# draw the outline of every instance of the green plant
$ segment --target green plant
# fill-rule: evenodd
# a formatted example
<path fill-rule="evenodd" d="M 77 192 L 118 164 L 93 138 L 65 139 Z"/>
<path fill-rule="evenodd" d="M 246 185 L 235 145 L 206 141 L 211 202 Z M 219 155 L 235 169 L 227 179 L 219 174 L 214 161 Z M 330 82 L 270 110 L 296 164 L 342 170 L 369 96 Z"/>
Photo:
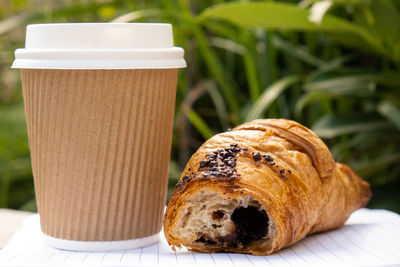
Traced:
<path fill-rule="evenodd" d="M 400 7 L 397 1 L 316 1 L 308 8 L 285 3 L 269 2 L 221 4 L 206 10 L 200 15 L 200 21 L 215 19 L 227 21 L 241 28 L 261 29 L 285 31 L 317 32 L 325 46 L 335 43 L 343 47 L 343 52 L 338 56 L 316 57 L 318 52 L 310 52 L 310 45 L 306 48 L 301 45 L 293 45 L 276 34 L 272 40 L 276 47 L 305 63 L 315 66 L 313 70 L 303 73 L 301 94 L 295 102 L 290 116 L 311 126 L 316 133 L 330 143 L 336 159 L 348 163 L 363 177 L 371 181 L 373 185 L 397 183 L 400 172 L 398 165 L 400 158 L 400 96 L 399 92 L 400 80 L 399 64 L 400 60 Z M 246 121 L 262 114 L 256 112 L 257 116 L 245 116 Z M 328 10 L 322 7 L 328 3 L 330 14 L 326 14 Z M 272 88 L 267 88 L 265 94 L 272 92 Z M 314 17 L 318 17 L 317 21 L 311 21 Z"/>
<path fill-rule="evenodd" d="M 0 124 L 1 128 L 0 137 L 8 132 L 11 139 L 0 139 L 0 174 L 0 191 L 8 193 L 0 196 L 0 205 L 17 208 L 32 206 L 33 192 L 32 186 L 20 187 L 18 180 L 32 183 L 26 137 L 15 133 L 24 127 L 23 120 L 10 119 L 14 109 L 23 119 L 22 98 L 19 92 L 18 73 L 8 69 L 14 49 L 23 43 L 24 33 L 22 25 L 35 22 L 117 21 L 122 22 L 167 22 L 174 25 L 175 44 L 184 48 L 188 68 L 179 72 L 169 190 L 170 193 L 190 155 L 209 137 L 243 122 L 259 117 L 283 117 L 297 120 L 316 131 L 330 147 L 336 160 L 350 164 L 361 176 L 371 182 L 377 197 L 373 199 L 371 207 L 383 207 L 400 211 L 398 192 L 400 188 L 400 148 L 400 69 L 400 2 L 393 0 L 343 0 L 319 1 L 315 0 L 295 1 L 259 1 L 243 2 L 179 0 L 165 1 L 88 1 L 60 1 L 50 7 L 46 1 L 46 12 L 29 7 L 15 7 L 15 12 L 25 11 L 14 16 L 11 11 L 0 23 L 2 62 L 6 62 L 0 69 L 3 74 L 0 92 Z M 11 162 L 18 159 L 15 164 L 26 171 L 14 172 Z M 20 152 L 14 142 L 22 144 Z M 22 2 L 29 6 L 33 3 L 27 0 Z"/>
<path fill-rule="evenodd" d="M 328 142 L 336 159 L 348 163 L 363 177 L 371 181 L 374 186 L 397 184 L 399 175 L 400 121 L 399 67 L 400 9 L 396 1 L 358 1 L 316 1 L 308 8 L 285 3 L 269 2 L 223 3 L 207 9 L 196 18 L 199 28 L 208 33 L 208 47 L 199 32 L 195 36 L 196 40 L 200 40 L 199 49 L 205 56 L 207 66 L 211 72 L 221 74 L 219 59 L 215 50 L 224 50 L 231 57 L 243 59 L 247 96 L 243 98 L 243 91 L 234 100 L 225 101 L 231 113 L 236 114 L 237 105 L 242 107 L 238 115 L 232 118 L 230 122 L 234 124 L 259 117 L 284 117 L 293 118 L 310 126 L 323 138 Z M 225 88 L 227 82 L 231 83 L 229 94 L 221 90 L 227 100 L 235 96 L 238 85 L 226 73 L 224 78 L 215 79 L 221 88 Z M 267 86 L 271 81 L 262 80 L 263 76 L 271 77 L 268 61 L 274 61 L 275 66 L 288 66 L 288 73 L 281 71 L 277 76 L 274 85 Z M 316 22 L 309 21 L 322 2 L 330 2 L 329 14 L 325 14 Z M 205 139 L 209 137 L 211 130 L 203 131 L 208 127 L 196 120 L 189 120 Z M 291 74 L 301 74 L 301 86 L 295 86 L 287 82 Z M 279 56 L 283 57 L 290 62 L 278 63 Z M 261 94 L 260 85 L 266 88 Z M 263 49 L 257 50 L 260 44 L 264 45 Z"/>
<path fill-rule="evenodd" d="M 232 125 L 258 117 L 282 117 L 293 118 L 313 128 L 329 144 L 336 159 L 348 163 L 364 178 L 368 179 L 378 191 L 399 187 L 399 161 L 400 135 L 399 121 L 400 95 L 398 90 L 400 83 L 399 67 L 400 7 L 396 1 L 361 1 L 313 1 L 313 6 L 298 6 L 293 4 L 270 2 L 223 3 L 207 9 L 196 17 L 187 10 L 186 14 L 191 20 L 196 20 L 194 39 L 198 46 L 198 53 L 204 60 L 204 65 L 219 87 L 226 100 L 225 104 L 232 115 L 229 121 Z M 214 125 L 215 121 L 204 109 L 205 102 L 199 96 L 197 112 L 201 113 L 202 121 L 190 119 L 193 109 L 189 117 L 191 123 L 206 140 L 211 134 L 225 129 L 220 125 Z M 329 3 L 329 10 L 325 9 L 317 22 L 309 21 L 319 11 L 322 2 Z M 301 85 L 293 83 L 292 74 L 300 75 Z M 399 211 L 399 206 L 391 205 L 393 209 Z M 399 198 L 394 195 L 393 204 Z M 203 39 L 206 33 L 208 42 Z M 212 122 L 205 125 L 204 121 Z"/>

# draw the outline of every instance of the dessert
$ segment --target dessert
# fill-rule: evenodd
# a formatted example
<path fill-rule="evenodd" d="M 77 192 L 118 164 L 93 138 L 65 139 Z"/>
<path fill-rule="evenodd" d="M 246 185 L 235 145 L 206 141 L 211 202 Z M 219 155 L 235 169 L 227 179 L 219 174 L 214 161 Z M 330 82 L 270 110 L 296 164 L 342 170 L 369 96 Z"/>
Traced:
<path fill-rule="evenodd" d="M 183 172 L 166 210 L 164 218 L 164 230 L 167 242 L 175 247 L 185 246 L 192 250 L 203 252 L 227 252 L 248 253 L 256 255 L 267 255 L 295 243 L 309 234 L 333 229 L 342 226 L 352 212 L 366 205 L 371 195 L 369 184 L 361 179 L 351 168 L 343 164 L 335 162 L 327 146 L 312 131 L 296 122 L 284 119 L 260 119 L 239 126 L 230 131 L 218 134 L 206 141 L 191 158 Z"/>

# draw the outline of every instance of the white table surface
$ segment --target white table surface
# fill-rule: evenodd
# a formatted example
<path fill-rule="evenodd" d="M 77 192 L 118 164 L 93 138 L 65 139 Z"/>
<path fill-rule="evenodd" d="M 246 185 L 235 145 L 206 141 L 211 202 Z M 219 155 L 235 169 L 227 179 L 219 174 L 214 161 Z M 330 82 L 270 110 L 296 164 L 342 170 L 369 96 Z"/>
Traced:
<path fill-rule="evenodd" d="M 9 266 L 211 266 L 215 265 L 220 266 L 400 266 L 400 215 L 384 210 L 376 210 L 362 209 L 353 213 L 344 226 L 338 229 L 310 236 L 287 248 L 268 256 L 258 256 L 230 253 L 200 253 L 190 252 L 184 249 L 176 252 L 170 249 L 162 233 L 160 242 L 154 245 L 137 249 L 108 252 L 74 252 L 55 249 L 46 246 L 40 228 L 38 215 L 33 215 L 26 218 L 21 226 L 4 249 L 0 251 L 0 266 L 4 267 Z"/>

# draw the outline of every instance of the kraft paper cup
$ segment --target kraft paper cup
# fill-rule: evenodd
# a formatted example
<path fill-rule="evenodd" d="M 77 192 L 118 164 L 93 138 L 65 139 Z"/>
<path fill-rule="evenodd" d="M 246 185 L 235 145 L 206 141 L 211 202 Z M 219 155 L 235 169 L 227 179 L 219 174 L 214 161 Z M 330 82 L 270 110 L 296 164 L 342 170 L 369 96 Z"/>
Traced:
<path fill-rule="evenodd" d="M 48 245 L 62 249 L 92 251 L 127 249 L 149 245 L 158 241 L 167 189 L 169 162 L 178 68 L 185 67 L 182 48 L 173 47 L 171 24 L 158 24 L 91 23 L 87 24 L 48 24 L 27 26 L 26 48 L 17 50 L 13 68 L 20 68 L 37 204 L 41 220 L 41 227 Z"/>

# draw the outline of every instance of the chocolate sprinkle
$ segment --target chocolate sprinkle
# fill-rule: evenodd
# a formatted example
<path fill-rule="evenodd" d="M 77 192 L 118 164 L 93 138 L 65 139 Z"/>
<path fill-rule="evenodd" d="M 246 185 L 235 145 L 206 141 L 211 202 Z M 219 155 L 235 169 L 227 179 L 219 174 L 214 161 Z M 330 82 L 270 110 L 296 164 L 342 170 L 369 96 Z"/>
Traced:
<path fill-rule="evenodd" d="M 176 184 L 175 188 L 179 188 L 180 191 L 183 186 L 191 180 L 198 177 L 201 178 L 226 178 L 233 183 L 233 180 L 240 177 L 240 174 L 237 173 L 236 166 L 236 155 L 245 150 L 240 148 L 237 144 L 231 144 L 230 146 L 224 149 L 220 149 L 211 153 L 206 155 L 206 160 L 200 162 L 198 170 L 200 177 L 197 173 L 193 173 L 189 176 L 185 175 L 180 182 Z"/>
<path fill-rule="evenodd" d="M 285 170 L 284 169 L 280 169 L 279 171 L 281 179 L 282 178 L 286 177 L 284 176 Z"/>
<path fill-rule="evenodd" d="M 238 153 L 236 152 L 241 152 L 242 150 L 243 149 L 239 148 L 237 144 L 233 144 L 232 143 L 231 148 L 232 151 Z"/>
<path fill-rule="evenodd" d="M 253 153 L 253 160 L 256 161 L 260 161 L 261 159 L 261 155 L 258 151 L 257 153 Z"/>
<path fill-rule="evenodd" d="M 205 161 L 201 161 L 199 166 L 201 166 L 198 168 L 203 168 L 207 166 L 207 162 Z"/>
<path fill-rule="evenodd" d="M 265 161 L 271 166 L 275 165 L 275 163 L 273 157 L 269 155 L 264 155 L 262 156 Z"/>
<path fill-rule="evenodd" d="M 198 171 L 204 171 L 202 178 L 211 178 L 209 177 L 218 178 L 225 178 L 232 179 L 237 178 L 241 175 L 237 174 L 235 167 L 236 165 L 236 156 L 241 150 L 237 144 L 232 144 L 230 147 L 223 149 L 218 150 L 210 154 L 206 155 L 207 159 L 208 160 L 200 162 L 200 165 Z"/>
<path fill-rule="evenodd" d="M 272 157 L 269 155 L 263 155 L 263 159 L 268 162 L 273 162 L 274 161 Z"/>
<path fill-rule="evenodd" d="M 292 172 L 291 170 L 287 170 L 290 175 Z"/>

